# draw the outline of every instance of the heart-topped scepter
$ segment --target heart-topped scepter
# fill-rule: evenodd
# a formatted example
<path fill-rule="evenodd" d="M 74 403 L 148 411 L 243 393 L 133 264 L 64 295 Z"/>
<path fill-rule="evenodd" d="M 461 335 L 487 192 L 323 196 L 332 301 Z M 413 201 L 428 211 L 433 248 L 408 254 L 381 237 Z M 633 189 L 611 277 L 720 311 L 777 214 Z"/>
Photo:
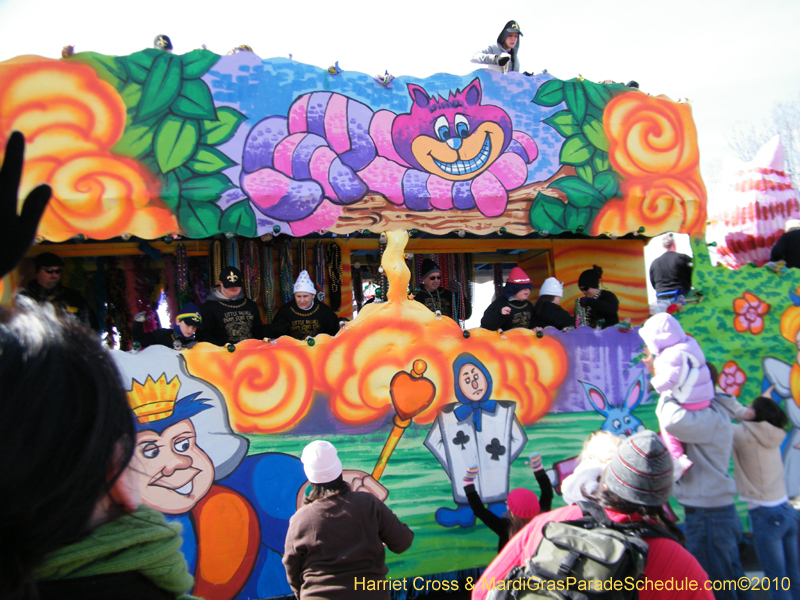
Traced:
<path fill-rule="evenodd" d="M 411 373 L 400 371 L 395 374 L 390 383 L 390 395 L 396 414 L 393 419 L 394 426 L 383 448 L 372 474 L 373 478 L 379 480 L 388 461 L 405 430 L 411 423 L 414 417 L 430 406 L 435 396 L 436 390 L 435 386 L 431 380 L 422 376 L 428 367 L 425 361 L 419 359 L 414 361 Z"/>

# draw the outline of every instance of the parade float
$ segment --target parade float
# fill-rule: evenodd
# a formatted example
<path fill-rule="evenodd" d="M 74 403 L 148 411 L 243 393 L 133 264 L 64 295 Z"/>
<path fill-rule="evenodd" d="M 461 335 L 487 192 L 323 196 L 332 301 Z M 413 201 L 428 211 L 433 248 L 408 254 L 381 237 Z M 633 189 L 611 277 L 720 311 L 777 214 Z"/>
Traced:
<path fill-rule="evenodd" d="M 705 239 L 707 196 L 699 168 L 698 140 L 689 105 L 615 84 L 480 70 L 464 76 L 380 77 L 239 52 L 225 57 L 200 49 L 180 56 L 152 49 L 120 57 L 84 52 L 58 61 L 29 55 L 0 63 L 0 148 L 14 129 L 25 133 L 27 148 L 20 197 L 41 182 L 54 190 L 28 258 L 52 250 L 68 260 L 65 283 L 82 291 L 96 309 L 123 376 L 142 439 L 176 455 L 149 456 L 143 500 L 184 525 L 184 552 L 196 579 L 194 593 L 210 600 L 279 597 L 290 593 L 280 560 L 286 528 L 307 483 L 297 458 L 308 441 L 323 438 L 335 443 L 357 486 L 372 477 L 384 501 L 416 532 L 413 547 L 403 555 L 387 557 L 391 577 L 410 581 L 398 598 L 466 581 L 495 556 L 496 537 L 467 513 L 462 477 L 477 464 L 476 489 L 498 511 L 511 488 L 536 486 L 525 459 L 538 451 L 558 484 L 590 432 L 602 429 L 622 435 L 657 426 L 635 327 L 649 316 L 643 250 L 648 238 L 670 231 L 691 234 L 695 257 L 695 284 L 705 299 L 677 315 L 721 370 L 723 387 L 746 401 L 770 385 L 785 401 L 796 428 L 800 382 L 794 351 L 800 326 L 800 280 L 764 269 L 711 267 Z M 347 321 L 336 336 L 247 340 L 224 348 L 203 343 L 182 352 L 158 346 L 131 352 L 131 315 L 152 311 L 161 292 L 172 315 L 185 300 L 200 304 L 225 264 L 241 267 L 248 296 L 257 301 L 266 320 L 291 296 L 291 283 L 301 268 L 308 269 L 322 297 Z M 503 267 L 521 266 L 538 287 L 547 275 L 563 281 L 566 307 L 578 297 L 577 276 L 595 263 L 604 268 L 603 284 L 620 298 L 620 317 L 635 326 L 557 332 L 465 330 L 475 272 L 488 266 L 496 280 Z M 459 304 L 452 317 L 434 313 L 411 298 L 424 257 L 434 257 Z M 485 384 L 481 399 L 468 400 L 457 379 L 465 364 L 480 370 Z M 29 260 L 1 284 L 5 303 L 31 274 Z M 377 301 L 363 305 L 361 280 L 368 275 L 380 284 Z M 170 437 L 178 424 L 195 434 L 190 448 Z M 787 448 L 787 461 L 797 452 L 797 428 Z M 179 476 L 153 485 L 168 470 Z"/>

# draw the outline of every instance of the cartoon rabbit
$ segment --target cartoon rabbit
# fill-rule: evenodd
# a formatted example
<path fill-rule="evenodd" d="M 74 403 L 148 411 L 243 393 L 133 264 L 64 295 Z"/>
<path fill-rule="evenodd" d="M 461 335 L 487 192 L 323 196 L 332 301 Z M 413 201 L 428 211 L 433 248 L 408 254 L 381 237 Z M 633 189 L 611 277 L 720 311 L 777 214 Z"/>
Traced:
<path fill-rule="evenodd" d="M 586 392 L 590 402 L 596 411 L 605 417 L 601 430 L 610 432 L 618 436 L 625 438 L 645 429 L 643 422 L 631 413 L 645 397 L 645 387 L 644 370 L 633 383 L 627 393 L 625 400 L 619 405 L 613 405 L 606 399 L 605 395 L 597 386 L 581 381 L 580 382 Z"/>
<path fill-rule="evenodd" d="M 764 374 L 764 381 L 762 385 L 762 395 L 768 395 L 778 402 L 783 401 L 785 409 L 791 423 L 792 427 L 783 446 L 783 460 L 787 490 L 790 497 L 800 494 L 800 408 L 793 396 L 791 389 L 791 379 L 792 365 L 773 357 L 766 357 L 761 360 Z"/>

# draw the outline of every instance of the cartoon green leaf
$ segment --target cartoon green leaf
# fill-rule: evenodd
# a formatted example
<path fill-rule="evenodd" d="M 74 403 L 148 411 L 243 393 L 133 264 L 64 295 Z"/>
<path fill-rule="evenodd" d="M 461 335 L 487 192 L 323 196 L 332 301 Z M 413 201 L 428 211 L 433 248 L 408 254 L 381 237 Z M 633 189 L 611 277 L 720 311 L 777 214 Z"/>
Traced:
<path fill-rule="evenodd" d="M 177 177 L 173 171 L 164 176 L 164 181 L 161 190 L 160 197 L 162 201 L 173 213 L 179 204 L 180 194 L 180 185 Z"/>
<path fill-rule="evenodd" d="M 590 143 L 595 147 L 604 151 L 608 151 L 609 147 L 609 142 L 604 130 L 602 121 L 595 119 L 593 116 L 587 115 L 582 126 L 582 131 Z"/>
<path fill-rule="evenodd" d="M 214 202 L 218 200 L 224 192 L 235 187 L 226 176 L 219 174 L 195 177 L 181 182 L 181 196 L 184 200 L 196 202 Z"/>
<path fill-rule="evenodd" d="M 199 138 L 199 127 L 196 121 L 175 116 L 169 114 L 162 122 L 155 135 L 154 151 L 160 170 L 164 173 L 181 166 L 185 163 L 195 154 Z"/>
<path fill-rule="evenodd" d="M 542 121 L 551 126 L 561 135 L 565 138 L 581 132 L 580 126 L 576 121 L 570 110 L 564 110 L 558 112 Z"/>
<path fill-rule="evenodd" d="M 593 168 L 589 164 L 581 165 L 576 167 L 576 171 L 579 177 L 588 184 L 590 185 L 593 183 L 594 173 Z"/>
<path fill-rule="evenodd" d="M 620 188 L 619 179 L 620 181 L 620 176 L 612 171 L 603 171 L 595 176 L 594 184 L 597 189 L 606 199 L 610 199 L 616 196 L 619 196 Z"/>
<path fill-rule="evenodd" d="M 220 232 L 219 224 L 222 212 L 220 208 L 215 204 L 206 202 L 197 202 L 187 201 L 181 203 L 178 210 L 178 221 L 186 236 L 192 238 L 202 238 L 212 236 Z"/>
<path fill-rule="evenodd" d="M 183 55 L 181 58 L 183 66 L 183 79 L 196 79 L 201 77 L 206 74 L 211 67 L 220 59 L 220 56 L 210 51 L 203 49 L 197 49 Z"/>
<path fill-rule="evenodd" d="M 557 79 L 553 79 L 546 82 L 539 87 L 532 102 L 542 106 L 551 107 L 555 106 L 564 101 L 563 81 Z"/>
<path fill-rule="evenodd" d="M 182 166 L 175 169 L 174 172 L 180 182 L 193 178 L 197 175 L 192 170 L 185 166 Z"/>
<path fill-rule="evenodd" d="M 257 224 L 255 214 L 248 199 L 232 205 L 224 211 L 221 221 L 220 229 L 225 232 L 233 232 L 238 235 L 252 238 L 257 236 Z"/>
<path fill-rule="evenodd" d="M 586 113 L 587 103 L 586 94 L 580 81 L 570 81 L 564 83 L 564 97 L 567 107 L 573 114 L 578 123 L 582 122 Z"/>
<path fill-rule="evenodd" d="M 148 121 L 147 122 L 129 125 L 125 129 L 123 135 L 111 149 L 114 152 L 129 157 L 138 159 L 151 151 L 154 135 L 154 131 L 152 122 Z"/>
<path fill-rule="evenodd" d="M 235 109 L 228 107 L 222 107 L 217 110 L 217 120 L 213 121 L 206 120 L 201 121 L 202 143 L 210 145 L 218 145 L 228 141 L 235 133 L 238 127 L 247 117 L 242 113 Z"/>
<path fill-rule="evenodd" d="M 577 177 L 569 177 L 558 178 L 548 186 L 562 191 L 566 194 L 569 204 L 582 208 L 589 206 L 593 200 L 601 202 L 605 200 L 601 194 L 591 185 Z"/>
<path fill-rule="evenodd" d="M 595 83 L 586 79 L 582 82 L 588 100 L 592 105 L 602 110 L 610 100 L 612 96 L 611 92 L 605 85 Z"/>
<path fill-rule="evenodd" d="M 564 213 L 566 205 L 561 200 L 542 193 L 538 193 L 534 201 L 530 214 L 531 223 L 533 228 L 537 230 L 546 230 L 552 233 L 561 233 L 564 229 Z"/>
<path fill-rule="evenodd" d="M 579 165 L 588 161 L 593 156 L 593 150 L 586 139 L 582 134 L 578 134 L 567 139 L 562 146 L 559 159 L 562 164 Z"/>
<path fill-rule="evenodd" d="M 119 92 L 127 108 L 130 109 L 136 108 L 141 99 L 143 86 L 133 81 L 129 81 Z"/>
<path fill-rule="evenodd" d="M 155 59 L 145 81 L 141 100 L 138 107 L 135 120 L 143 120 L 155 115 L 171 105 L 179 94 L 181 86 L 181 71 L 180 58 L 171 54 L 162 51 L 160 56 Z"/>
<path fill-rule="evenodd" d="M 564 214 L 566 229 L 571 231 L 575 231 L 582 227 L 586 230 L 593 216 L 593 211 L 589 208 L 577 208 L 573 206 L 567 206 Z"/>
<path fill-rule="evenodd" d="M 212 147 L 200 146 L 197 151 L 194 157 L 187 163 L 187 167 L 200 174 L 213 174 L 235 165 L 236 164 L 220 151 Z"/>
<path fill-rule="evenodd" d="M 608 159 L 608 153 L 600 150 L 596 150 L 594 154 L 592 161 L 592 165 L 595 171 L 595 172 L 599 172 L 606 171 L 610 169 L 610 165 Z"/>
<path fill-rule="evenodd" d="M 128 78 L 128 75 L 123 65 L 116 57 L 104 55 L 93 52 L 80 52 L 69 57 L 65 60 L 76 62 L 87 65 L 93 69 L 99 78 L 115 87 L 118 91 L 124 85 Z"/>
<path fill-rule="evenodd" d="M 154 61 L 163 51 L 152 49 L 146 49 L 144 50 L 119 59 L 123 67 L 130 78 L 137 83 L 144 84 L 150 69 L 151 69 Z"/>
<path fill-rule="evenodd" d="M 216 120 L 217 116 L 211 94 L 206 83 L 200 80 L 187 80 L 182 83 L 179 94 L 170 107 L 171 111 L 180 116 L 197 119 L 210 120 Z"/>

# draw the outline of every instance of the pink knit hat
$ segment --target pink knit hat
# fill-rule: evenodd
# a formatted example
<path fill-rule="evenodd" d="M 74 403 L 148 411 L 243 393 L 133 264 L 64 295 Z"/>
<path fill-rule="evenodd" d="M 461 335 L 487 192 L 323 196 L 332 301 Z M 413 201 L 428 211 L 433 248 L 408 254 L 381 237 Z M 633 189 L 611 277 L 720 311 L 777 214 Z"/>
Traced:
<path fill-rule="evenodd" d="M 509 493 L 507 499 L 507 505 L 510 513 L 522 519 L 531 519 L 538 515 L 540 511 L 540 504 L 537 496 L 533 491 L 523 488 L 516 488 Z"/>
<path fill-rule="evenodd" d="M 507 280 L 507 283 L 520 284 L 531 284 L 531 280 L 527 275 L 522 269 L 518 267 L 514 267 L 511 271 Z"/>

